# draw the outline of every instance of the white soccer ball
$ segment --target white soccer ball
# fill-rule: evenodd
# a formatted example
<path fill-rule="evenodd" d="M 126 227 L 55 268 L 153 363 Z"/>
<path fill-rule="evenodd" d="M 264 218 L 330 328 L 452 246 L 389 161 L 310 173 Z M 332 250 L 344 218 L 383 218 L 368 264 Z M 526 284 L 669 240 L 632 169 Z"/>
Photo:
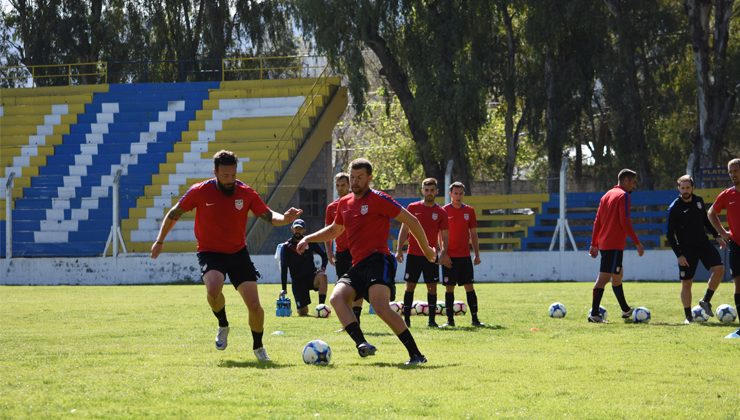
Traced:
<path fill-rule="evenodd" d="M 429 315 L 429 306 L 427 302 L 422 301 L 418 301 L 414 303 L 414 312 L 418 315 Z"/>
<path fill-rule="evenodd" d="M 555 302 L 550 305 L 548 311 L 550 317 L 555 318 L 563 318 L 566 316 L 567 312 L 565 305 L 559 302 Z"/>
<path fill-rule="evenodd" d="M 411 307 L 410 311 L 410 315 L 419 315 L 421 314 L 417 312 L 417 306 L 419 305 L 420 301 L 413 301 Z"/>
<path fill-rule="evenodd" d="M 636 323 L 648 323 L 651 318 L 651 313 L 648 308 L 642 307 L 638 307 L 633 310 L 632 317 L 632 321 Z"/>
<path fill-rule="evenodd" d="M 330 315 L 331 311 L 331 310 L 328 305 L 322 304 L 320 304 L 316 306 L 315 311 L 318 318 L 326 318 Z"/>
<path fill-rule="evenodd" d="M 599 314 L 602 318 L 603 320 L 607 320 L 608 312 L 605 307 L 601 306 L 599 306 Z M 589 309 L 587 313 L 587 316 L 591 316 L 591 309 Z"/>
<path fill-rule="evenodd" d="M 732 306 L 728 304 L 723 304 L 718 307 L 716 311 L 716 315 L 719 321 L 723 323 L 730 323 L 734 322 L 737 317 L 736 309 Z"/>
<path fill-rule="evenodd" d="M 702 307 L 698 305 L 697 305 L 692 308 L 691 313 L 692 313 L 693 321 L 698 322 L 704 322 L 708 321 L 709 317 L 708 315 Z"/>
<path fill-rule="evenodd" d="M 392 311 L 393 310 L 395 312 L 399 314 L 403 314 L 403 312 L 404 306 L 402 302 L 390 302 L 389 305 Z"/>
<path fill-rule="evenodd" d="M 454 301 L 453 306 L 453 312 L 455 316 L 461 316 L 466 314 L 467 312 L 467 306 L 465 302 L 463 301 Z"/>
<path fill-rule="evenodd" d="M 330 363 L 332 353 L 331 349 L 327 343 L 321 340 L 313 340 L 306 344 L 303 349 L 302 354 L 303 361 L 307 364 L 320 365 L 326 365 Z"/>
<path fill-rule="evenodd" d="M 445 313 L 445 303 L 437 303 L 435 306 L 435 314 L 438 315 L 444 315 Z"/>

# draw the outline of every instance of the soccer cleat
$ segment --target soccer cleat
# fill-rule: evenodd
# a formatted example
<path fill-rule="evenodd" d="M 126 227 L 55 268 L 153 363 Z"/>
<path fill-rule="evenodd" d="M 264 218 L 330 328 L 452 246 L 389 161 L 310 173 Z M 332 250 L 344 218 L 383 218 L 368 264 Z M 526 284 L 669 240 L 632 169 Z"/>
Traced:
<path fill-rule="evenodd" d="M 590 315 L 587 319 L 589 323 L 608 323 L 607 321 L 600 316 L 598 316 Z"/>
<path fill-rule="evenodd" d="M 712 306 L 710 302 L 707 302 L 703 300 L 699 300 L 699 305 L 702 307 L 709 317 L 714 317 L 714 314 L 712 310 Z"/>
<path fill-rule="evenodd" d="M 376 352 L 376 347 L 366 342 L 363 342 L 357 346 L 357 349 L 360 356 L 364 358 L 365 357 L 374 355 Z"/>
<path fill-rule="evenodd" d="M 692 323 L 692 321 L 688 319 L 685 319 L 683 323 L 684 324 L 686 324 L 687 325 Z"/>
<path fill-rule="evenodd" d="M 254 353 L 259 362 L 270 362 L 271 360 L 264 347 L 261 347 L 257 349 L 254 349 Z"/>
<path fill-rule="evenodd" d="M 215 339 L 215 346 L 217 350 L 224 350 L 227 346 L 228 340 L 228 336 L 230 328 L 228 327 L 219 327 L 218 330 L 217 335 Z"/>
<path fill-rule="evenodd" d="M 418 354 L 413 356 L 403 364 L 410 366 L 422 364 L 427 363 L 427 360 L 425 356 L 420 354 Z"/>
<path fill-rule="evenodd" d="M 435 322 L 433 321 L 429 321 L 428 323 L 428 327 L 431 328 L 439 328 L 439 325 Z"/>
<path fill-rule="evenodd" d="M 446 323 L 440 326 L 439 328 L 450 328 L 455 327 L 455 322 L 451 320 Z"/>
<path fill-rule="evenodd" d="M 626 320 L 631 320 L 631 319 L 633 312 L 633 308 L 631 308 L 627 311 L 623 311 L 622 314 L 622 318 Z"/>
<path fill-rule="evenodd" d="M 736 338 L 740 338 L 740 329 L 738 329 L 738 330 L 726 336 L 725 338 L 731 339 Z"/>
<path fill-rule="evenodd" d="M 471 324 L 472 326 L 477 327 L 481 327 L 487 325 L 477 320 L 473 320 Z"/>

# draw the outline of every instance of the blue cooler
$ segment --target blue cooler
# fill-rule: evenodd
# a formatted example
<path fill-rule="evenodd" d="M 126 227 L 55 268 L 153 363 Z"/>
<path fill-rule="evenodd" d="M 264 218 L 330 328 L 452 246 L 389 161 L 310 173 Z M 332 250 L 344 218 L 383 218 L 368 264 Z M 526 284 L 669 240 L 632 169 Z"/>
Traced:
<path fill-rule="evenodd" d="M 276 302 L 276 317 L 290 317 L 292 313 L 291 304 L 291 300 L 287 296 L 281 295 Z"/>

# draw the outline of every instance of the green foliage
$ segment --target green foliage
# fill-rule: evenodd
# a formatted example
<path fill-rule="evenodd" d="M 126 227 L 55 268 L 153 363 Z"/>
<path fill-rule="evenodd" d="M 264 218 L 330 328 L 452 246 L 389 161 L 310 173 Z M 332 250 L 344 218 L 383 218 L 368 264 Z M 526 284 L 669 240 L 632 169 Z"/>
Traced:
<path fill-rule="evenodd" d="M 611 324 L 588 324 L 585 319 L 591 298 L 591 283 L 540 283 L 532 284 L 477 284 L 481 320 L 489 324 L 489 328 L 469 328 L 469 316 L 459 317 L 454 330 L 427 329 L 425 317 L 413 317 L 411 332 L 430 363 L 414 369 L 402 366 L 408 355 L 399 340 L 376 316 L 363 313 L 362 325 L 368 339 L 379 348 L 377 355 L 363 360 L 358 356 L 351 339 L 340 328 L 334 313 L 327 319 L 274 317 L 278 285 L 259 285 L 265 312 L 265 345 L 274 362 L 265 366 L 257 363 L 251 349 L 246 310 L 237 293 L 228 286 L 224 288 L 231 327 L 228 349 L 220 353 L 212 345 L 217 323 L 206 304 L 203 286 L 2 287 L 3 333 L 0 337 L 3 359 L 0 369 L 0 410 L 5 418 L 111 417 L 200 418 L 274 417 L 285 418 L 327 417 L 336 418 L 380 417 L 387 418 L 551 417 L 594 418 L 734 418 L 740 405 L 735 369 L 740 350 L 737 341 L 721 338 L 737 327 L 720 325 L 714 319 L 705 325 L 683 325 L 677 283 L 625 283 L 625 291 L 632 304 L 650 307 L 654 319 L 647 325 L 624 324 L 618 318 L 619 308 L 612 296 L 605 296 L 603 304 L 609 311 Z M 299 354 L 304 344 L 313 339 L 324 339 L 333 349 L 332 363 L 325 367 L 304 365 Z M 547 318 L 547 306 L 554 301 L 564 302 L 569 312 L 564 320 Z M 732 289 L 723 284 L 714 298 L 716 304 L 732 301 Z"/>

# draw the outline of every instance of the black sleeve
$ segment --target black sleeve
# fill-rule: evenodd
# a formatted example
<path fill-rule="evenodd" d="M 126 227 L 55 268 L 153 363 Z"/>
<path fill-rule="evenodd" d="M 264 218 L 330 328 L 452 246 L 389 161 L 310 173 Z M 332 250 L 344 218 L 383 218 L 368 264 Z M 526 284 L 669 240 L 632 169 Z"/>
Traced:
<path fill-rule="evenodd" d="M 706 229 L 713 237 L 717 238 L 719 235 L 717 231 L 711 223 L 708 217 L 707 212 L 706 206 L 702 198 L 697 196 L 697 198 L 702 204 L 702 209 L 704 209 L 703 216 L 704 221 L 704 225 Z"/>
<path fill-rule="evenodd" d="M 676 207 L 676 200 L 669 206 L 668 215 L 667 232 L 666 236 L 669 243 L 673 251 L 677 257 L 678 257 L 684 254 L 677 240 L 676 235 L 676 231 L 678 220 L 677 221 L 678 211 Z"/>
<path fill-rule="evenodd" d="M 310 245 L 312 246 L 312 250 L 321 257 L 322 262 L 321 263 L 321 270 L 325 270 L 328 263 L 328 258 L 326 253 L 321 245 L 317 243 L 311 243 Z"/>

